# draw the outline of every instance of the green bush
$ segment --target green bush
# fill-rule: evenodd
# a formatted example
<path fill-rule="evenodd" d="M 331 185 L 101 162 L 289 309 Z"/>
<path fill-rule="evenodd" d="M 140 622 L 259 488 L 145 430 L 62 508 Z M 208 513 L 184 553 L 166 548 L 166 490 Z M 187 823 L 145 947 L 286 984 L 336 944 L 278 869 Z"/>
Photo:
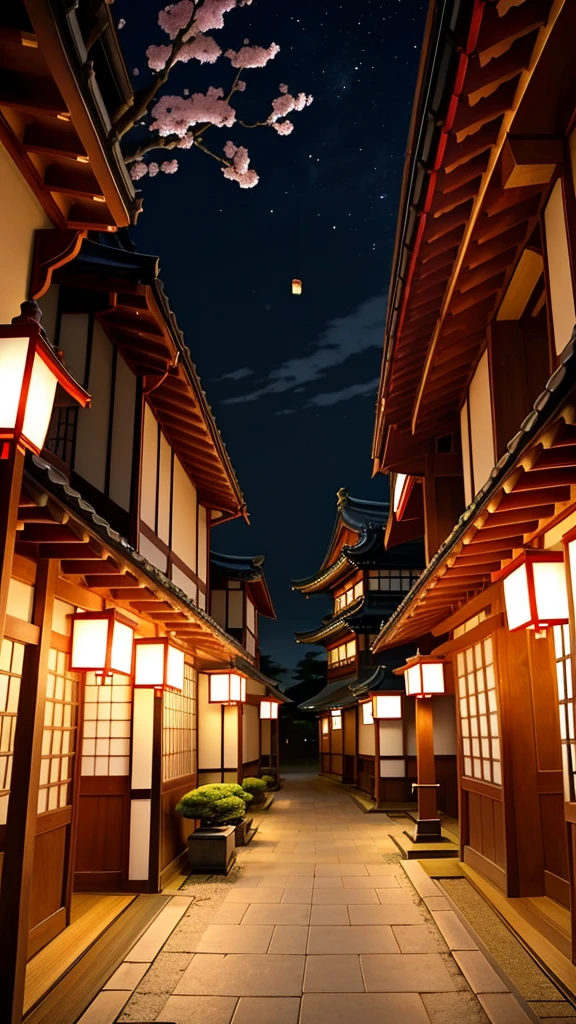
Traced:
<path fill-rule="evenodd" d="M 266 774 L 261 776 L 261 780 L 266 783 L 267 788 L 272 788 L 276 786 L 276 778 L 270 775 Z"/>
<path fill-rule="evenodd" d="M 242 780 L 242 788 L 254 798 L 254 804 L 260 803 L 263 801 L 265 792 L 267 788 L 266 782 L 262 779 L 254 777 L 248 777 Z"/>
<path fill-rule="evenodd" d="M 246 804 L 252 797 L 237 784 L 216 783 L 201 786 L 184 795 L 175 809 L 186 818 L 201 820 L 202 824 L 213 825 L 235 824 L 242 820 L 246 811 Z"/>

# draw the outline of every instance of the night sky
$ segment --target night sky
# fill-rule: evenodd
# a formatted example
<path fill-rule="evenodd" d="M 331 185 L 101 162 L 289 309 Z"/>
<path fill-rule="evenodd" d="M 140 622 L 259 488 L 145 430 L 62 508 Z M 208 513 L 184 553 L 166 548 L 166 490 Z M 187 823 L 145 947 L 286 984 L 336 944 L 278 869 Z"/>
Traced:
<path fill-rule="evenodd" d="M 174 151 L 180 162 L 179 173 L 140 180 L 145 209 L 132 235 L 140 251 L 159 255 L 165 289 L 199 372 L 247 501 L 252 526 L 237 521 L 212 530 L 214 550 L 266 555 L 266 573 L 278 616 L 276 622 L 261 621 L 261 648 L 289 668 L 310 649 L 296 644 L 291 633 L 315 626 L 330 607 L 323 598 L 309 600 L 291 591 L 290 580 L 312 574 L 322 562 L 334 522 L 337 490 L 345 486 L 356 497 L 387 499 L 385 479 L 371 480 L 370 450 L 388 285 L 405 148 L 427 5 L 424 0 L 289 0 L 254 0 L 252 5 L 227 14 L 225 29 L 213 35 L 223 49 L 240 47 L 245 38 L 258 45 L 280 44 L 281 52 L 265 68 L 246 71 L 247 90 L 234 101 L 244 120 L 264 119 L 281 82 L 315 96 L 313 105 L 290 116 L 296 128 L 290 137 L 280 137 L 272 129 L 210 128 L 205 142 L 220 153 L 228 138 L 247 147 L 261 183 L 248 191 L 224 179 L 217 163 L 198 151 Z M 115 0 L 114 16 L 127 22 L 119 34 L 136 89 L 148 80 L 145 47 L 168 40 L 156 23 L 159 4 L 153 0 Z M 210 85 L 229 87 L 234 71 L 223 56 L 213 65 L 179 64 L 165 92 L 204 91 Z M 291 296 L 291 278 L 303 279 L 303 296 Z"/>

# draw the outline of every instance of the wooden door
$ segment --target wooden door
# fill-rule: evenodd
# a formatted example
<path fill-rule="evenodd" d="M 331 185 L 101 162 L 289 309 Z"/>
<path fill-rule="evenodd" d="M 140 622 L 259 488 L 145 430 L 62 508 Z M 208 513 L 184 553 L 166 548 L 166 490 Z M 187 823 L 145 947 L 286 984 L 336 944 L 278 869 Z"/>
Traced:
<path fill-rule="evenodd" d="M 52 634 L 48 666 L 37 810 L 37 818 L 29 924 L 30 929 L 28 955 L 32 956 L 65 928 L 70 919 L 71 883 L 74 843 L 75 811 L 78 769 L 76 756 L 78 743 L 80 715 L 80 677 L 68 670 L 68 654 L 69 638 Z"/>

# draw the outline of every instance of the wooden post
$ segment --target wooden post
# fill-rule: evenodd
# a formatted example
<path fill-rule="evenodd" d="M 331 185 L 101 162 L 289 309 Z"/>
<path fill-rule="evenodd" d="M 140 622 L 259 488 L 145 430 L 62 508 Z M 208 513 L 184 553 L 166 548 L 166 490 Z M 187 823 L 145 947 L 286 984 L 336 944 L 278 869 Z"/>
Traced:
<path fill-rule="evenodd" d="M 380 720 L 375 718 L 373 724 L 375 732 L 375 768 L 374 791 L 374 797 L 377 809 L 380 805 L 381 791 L 380 764 Z"/>
<path fill-rule="evenodd" d="M 9 802 L 6 830 L 7 842 L 4 858 L 0 894 L 0 919 L 2 923 L 3 954 L 0 958 L 0 1024 L 19 1024 L 22 1018 L 29 928 L 29 913 L 32 881 L 46 685 L 50 645 L 55 583 L 58 569 L 58 561 L 39 560 L 37 568 L 34 602 L 34 622 L 39 628 L 39 646 L 26 646 L 14 746 L 11 798 Z"/>
<path fill-rule="evenodd" d="M 417 697 L 415 711 L 416 748 L 417 752 L 417 782 L 415 786 L 418 796 L 418 818 L 414 838 L 415 842 L 441 841 L 441 828 L 437 810 L 437 787 L 435 776 L 432 697 Z"/>
<path fill-rule="evenodd" d="M 0 459 L 0 641 L 4 634 L 4 627 L 14 554 L 19 501 L 20 499 L 25 456 L 23 450 L 12 444 L 12 450 L 8 459 Z"/>

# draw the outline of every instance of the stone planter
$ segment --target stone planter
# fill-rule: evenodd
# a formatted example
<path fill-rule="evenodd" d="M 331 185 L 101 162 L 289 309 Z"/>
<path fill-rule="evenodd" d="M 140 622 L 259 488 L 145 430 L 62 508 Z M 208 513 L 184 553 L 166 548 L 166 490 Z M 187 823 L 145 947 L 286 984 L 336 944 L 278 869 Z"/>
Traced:
<path fill-rule="evenodd" d="M 253 827 L 253 818 L 244 818 L 235 828 L 235 843 L 236 847 L 245 846 L 249 844 L 256 833 L 257 829 Z"/>
<path fill-rule="evenodd" d="M 192 873 L 207 874 L 228 874 L 236 859 L 235 845 L 235 828 L 232 824 L 228 826 L 219 826 L 201 827 L 188 837 L 189 862 Z"/>

